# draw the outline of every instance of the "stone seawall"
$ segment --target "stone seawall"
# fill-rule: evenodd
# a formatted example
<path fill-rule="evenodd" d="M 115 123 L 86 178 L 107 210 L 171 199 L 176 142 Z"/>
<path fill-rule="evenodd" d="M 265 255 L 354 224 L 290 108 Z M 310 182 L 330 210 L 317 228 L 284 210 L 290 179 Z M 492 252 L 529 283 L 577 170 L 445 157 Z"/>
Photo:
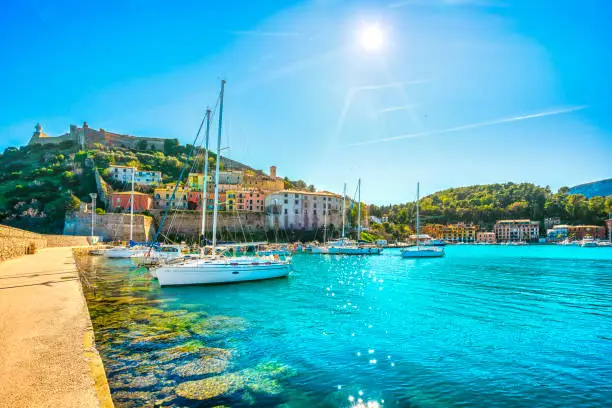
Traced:
<path fill-rule="evenodd" d="M 34 253 L 38 250 L 50 247 L 58 247 L 81 246 L 88 245 L 87 236 L 81 236 L 43 235 L 3 225 L 0 225 L 0 262 L 25 255 Z"/>
<path fill-rule="evenodd" d="M 117 214 L 113 213 L 101 215 L 96 214 L 95 219 L 94 234 L 101 237 L 106 241 L 129 241 L 130 219 L 130 214 Z M 67 236 L 73 235 L 80 236 L 91 234 L 91 212 L 78 212 L 66 216 L 64 228 L 64 235 Z M 141 215 L 134 215 L 133 237 L 134 241 L 148 241 L 152 239 L 155 233 L 155 229 L 152 217 Z"/>
<path fill-rule="evenodd" d="M 260 232 L 266 230 L 266 218 L 265 213 L 233 213 L 219 212 L 217 227 L 219 231 L 238 232 Z M 197 237 L 201 229 L 201 213 L 194 211 L 178 211 L 170 213 L 161 232 L 165 235 L 180 235 Z M 212 214 L 207 214 L 206 231 L 212 231 Z M 156 211 L 154 214 L 159 223 L 163 215 L 161 211 Z"/>
<path fill-rule="evenodd" d="M 0 225 L 0 262 L 28 254 L 32 254 L 37 250 L 42 249 L 47 247 L 47 239 L 42 235 L 11 227 Z"/>

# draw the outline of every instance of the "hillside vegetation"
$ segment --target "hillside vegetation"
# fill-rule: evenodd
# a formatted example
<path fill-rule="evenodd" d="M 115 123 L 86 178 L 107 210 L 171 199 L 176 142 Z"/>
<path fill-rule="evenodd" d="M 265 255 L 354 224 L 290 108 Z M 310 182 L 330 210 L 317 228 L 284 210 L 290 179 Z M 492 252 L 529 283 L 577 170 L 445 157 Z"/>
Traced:
<path fill-rule="evenodd" d="M 478 224 L 484 228 L 490 229 L 498 219 L 529 219 L 542 221 L 546 218 L 557 217 L 570 224 L 589 224 L 602 225 L 612 208 L 612 198 L 597 196 L 590 199 L 578 194 L 569 194 L 569 189 L 565 187 L 554 193 L 547 187 L 542 187 L 529 183 L 506 183 L 502 184 L 478 185 L 473 186 L 447 189 L 430 195 L 421 200 L 421 213 L 424 223 L 437 223 L 441 224 L 462 222 Z M 415 202 L 397 205 L 385 206 L 370 206 L 370 214 L 378 216 L 388 216 L 391 223 L 403 225 L 414 224 Z"/>

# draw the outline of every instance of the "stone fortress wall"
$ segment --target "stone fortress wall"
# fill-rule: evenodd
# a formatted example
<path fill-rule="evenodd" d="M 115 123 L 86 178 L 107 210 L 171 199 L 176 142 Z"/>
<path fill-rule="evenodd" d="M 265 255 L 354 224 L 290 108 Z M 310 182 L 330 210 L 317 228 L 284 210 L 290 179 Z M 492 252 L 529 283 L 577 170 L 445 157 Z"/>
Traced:
<path fill-rule="evenodd" d="M 136 149 L 140 149 L 142 144 L 146 144 L 146 150 L 153 150 L 164 151 L 165 138 L 139 137 L 120 134 L 107 131 L 101 128 L 97 130 L 90 128 L 86 121 L 82 127 L 70 124 L 70 131 L 62 135 L 53 137 L 43 132 L 42 126 L 38 123 L 29 143 L 30 145 L 37 144 L 57 144 L 66 141 L 72 141 L 80 145 L 85 148 L 91 148 L 98 143 L 108 147 L 116 146 L 117 147 L 124 147 Z"/>

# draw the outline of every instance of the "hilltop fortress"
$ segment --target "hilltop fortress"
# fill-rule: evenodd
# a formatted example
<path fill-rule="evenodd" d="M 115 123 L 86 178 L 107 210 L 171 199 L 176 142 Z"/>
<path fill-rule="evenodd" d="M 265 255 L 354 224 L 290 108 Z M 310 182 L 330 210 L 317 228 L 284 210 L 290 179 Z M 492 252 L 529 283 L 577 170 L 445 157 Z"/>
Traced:
<path fill-rule="evenodd" d="M 123 147 L 141 150 L 164 150 L 164 142 L 168 139 L 161 138 L 139 137 L 115 133 L 107 131 L 101 128 L 97 130 L 90 128 L 86 121 L 81 128 L 75 125 L 70 125 L 70 131 L 62 135 L 53 137 L 43 132 L 43 127 L 39 124 L 35 125 L 35 130 L 28 145 L 39 144 L 43 145 L 60 143 L 66 141 L 71 141 L 79 144 L 83 148 L 92 148 L 94 144 L 98 143 L 108 147 Z"/>

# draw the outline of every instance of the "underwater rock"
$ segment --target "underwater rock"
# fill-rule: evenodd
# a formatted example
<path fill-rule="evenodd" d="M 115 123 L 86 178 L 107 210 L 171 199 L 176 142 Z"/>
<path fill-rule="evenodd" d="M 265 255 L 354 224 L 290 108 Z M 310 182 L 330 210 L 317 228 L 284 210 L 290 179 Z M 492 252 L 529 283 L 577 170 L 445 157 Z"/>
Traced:
<path fill-rule="evenodd" d="M 217 374 L 226 371 L 229 365 L 228 360 L 211 357 L 203 358 L 181 365 L 173 371 L 173 374 L 183 377 L 199 376 L 209 374 Z"/>
<path fill-rule="evenodd" d="M 159 382 L 157 378 L 153 375 L 149 374 L 142 376 L 135 376 L 130 373 L 125 374 L 121 374 L 110 378 L 111 388 L 143 389 L 151 387 L 155 385 Z"/>
<path fill-rule="evenodd" d="M 235 373 L 231 373 L 225 375 L 212 377 L 201 380 L 180 383 L 176 390 L 176 394 L 184 398 L 196 400 L 206 400 L 223 395 L 229 395 L 244 387 L 244 379 L 239 375 Z"/>

